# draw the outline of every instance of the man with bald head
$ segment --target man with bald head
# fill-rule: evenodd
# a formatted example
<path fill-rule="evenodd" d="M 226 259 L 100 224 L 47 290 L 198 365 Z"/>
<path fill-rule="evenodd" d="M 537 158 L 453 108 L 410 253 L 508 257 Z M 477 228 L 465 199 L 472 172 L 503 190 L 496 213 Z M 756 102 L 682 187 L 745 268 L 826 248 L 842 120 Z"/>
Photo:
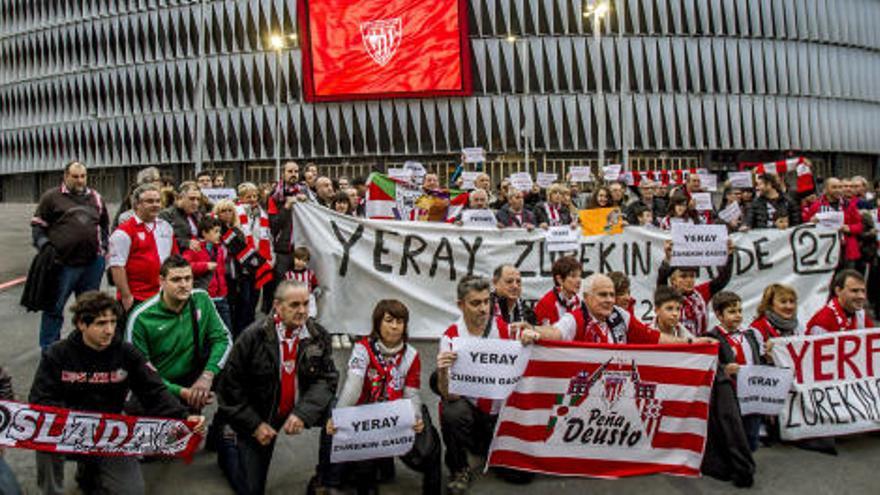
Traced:
<path fill-rule="evenodd" d="M 681 338 L 659 332 L 650 328 L 622 308 L 615 305 L 616 296 L 613 282 L 608 276 L 601 274 L 592 274 L 583 280 L 583 301 L 580 307 L 566 314 L 552 326 L 540 327 L 536 329 L 542 339 L 613 344 L 666 344 L 704 342 L 712 342 L 704 339 Z"/>
<path fill-rule="evenodd" d="M 863 233 L 864 229 L 861 216 L 858 210 L 857 202 L 845 198 L 844 184 L 839 179 L 832 177 L 825 180 L 824 188 L 825 192 L 807 211 L 803 218 L 805 222 L 819 223 L 816 214 L 828 212 L 843 212 L 844 220 L 839 230 L 842 238 L 843 259 L 847 268 L 853 268 L 864 274 L 866 262 L 862 260 L 859 242 L 859 236 Z"/>
<path fill-rule="evenodd" d="M 54 249 L 54 263 L 57 268 L 49 286 L 54 288 L 50 297 L 36 301 L 40 307 L 26 306 L 32 310 L 43 310 L 39 339 L 41 348 L 45 349 L 60 338 L 64 306 L 71 293 L 79 295 L 90 290 L 98 290 L 103 275 L 109 235 L 109 218 L 106 206 L 100 194 L 87 186 L 87 167 L 79 161 L 72 161 L 65 165 L 62 184 L 49 190 L 43 195 L 31 220 L 33 245 L 39 251 Z"/>
<path fill-rule="evenodd" d="M 324 206 L 332 209 L 332 201 L 335 193 L 332 181 L 329 177 L 321 176 L 315 182 L 315 189 L 318 203 Z"/>

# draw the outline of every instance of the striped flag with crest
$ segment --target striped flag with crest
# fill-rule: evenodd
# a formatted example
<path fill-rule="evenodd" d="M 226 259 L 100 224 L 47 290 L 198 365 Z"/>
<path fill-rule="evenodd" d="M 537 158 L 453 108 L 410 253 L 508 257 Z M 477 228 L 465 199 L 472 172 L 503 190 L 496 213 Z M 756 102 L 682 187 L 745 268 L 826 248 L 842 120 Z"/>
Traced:
<path fill-rule="evenodd" d="M 546 342 L 534 348 L 523 377 L 501 411 L 489 458 L 489 465 L 555 475 L 613 478 L 660 473 L 698 477 L 705 445 L 710 396 L 717 363 L 717 345 L 616 345 Z"/>

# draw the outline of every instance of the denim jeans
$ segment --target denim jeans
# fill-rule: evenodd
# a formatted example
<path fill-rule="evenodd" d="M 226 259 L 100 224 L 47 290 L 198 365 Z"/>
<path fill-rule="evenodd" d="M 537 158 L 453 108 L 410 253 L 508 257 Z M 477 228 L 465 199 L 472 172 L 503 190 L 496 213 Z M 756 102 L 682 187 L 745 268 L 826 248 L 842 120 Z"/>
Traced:
<path fill-rule="evenodd" d="M 230 307 L 225 297 L 221 298 L 213 298 L 214 305 L 217 312 L 230 334 L 231 335 L 235 336 L 234 330 L 232 324 L 232 320 Z"/>
<path fill-rule="evenodd" d="M 217 461 L 220 468 L 236 495 L 262 495 L 265 491 L 268 472 L 275 444 L 274 439 L 268 446 L 262 446 L 253 438 L 236 435 L 230 428 L 226 427 L 218 449 Z"/>
<path fill-rule="evenodd" d="M 235 303 L 233 306 L 233 335 L 236 336 L 246 329 L 255 320 L 256 308 L 260 293 L 255 287 L 253 278 L 246 277 L 236 280 L 236 289 L 237 294 Z"/>
<path fill-rule="evenodd" d="M 39 340 L 40 348 L 46 349 L 59 339 L 63 322 L 63 311 L 66 303 L 72 292 L 77 296 L 87 291 L 99 289 L 104 272 L 105 262 L 103 256 L 99 256 L 90 264 L 79 266 L 64 266 L 60 267 L 57 284 L 57 296 L 53 309 L 42 313 Z"/>
<path fill-rule="evenodd" d="M 0 494 L 7 495 L 21 495 L 22 492 L 19 484 L 13 472 L 4 459 L 0 456 Z"/>

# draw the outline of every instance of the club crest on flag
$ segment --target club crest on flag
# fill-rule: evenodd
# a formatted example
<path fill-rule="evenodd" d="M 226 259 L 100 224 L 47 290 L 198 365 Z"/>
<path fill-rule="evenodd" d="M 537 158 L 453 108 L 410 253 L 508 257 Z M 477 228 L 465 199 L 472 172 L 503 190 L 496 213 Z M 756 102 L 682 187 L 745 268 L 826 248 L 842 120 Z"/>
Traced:
<path fill-rule="evenodd" d="M 655 397 L 657 384 L 642 381 L 635 361 L 627 363 L 612 357 L 592 372 L 581 371 L 571 378 L 566 393 L 557 394 L 555 407 L 551 409 L 547 425 L 549 436 L 547 442 L 551 444 L 569 444 L 577 442 L 586 446 L 601 447 L 611 445 L 626 448 L 651 448 L 653 439 L 660 425 L 663 409 L 661 401 Z"/>
<path fill-rule="evenodd" d="M 398 17 L 396 18 L 370 21 L 361 23 L 360 28 L 363 44 L 367 52 L 374 61 L 380 66 L 384 67 L 394 56 L 400 44 L 402 33 L 402 20 Z"/>

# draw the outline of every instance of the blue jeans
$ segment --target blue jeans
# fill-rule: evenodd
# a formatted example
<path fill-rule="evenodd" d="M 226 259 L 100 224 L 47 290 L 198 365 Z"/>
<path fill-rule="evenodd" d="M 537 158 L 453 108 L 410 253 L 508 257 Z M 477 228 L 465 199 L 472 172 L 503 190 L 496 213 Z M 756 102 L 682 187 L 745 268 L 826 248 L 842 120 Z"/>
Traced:
<path fill-rule="evenodd" d="M 60 266 L 57 284 L 57 297 L 52 310 L 42 312 L 39 340 L 39 345 L 44 350 L 60 339 L 61 330 L 63 323 L 63 311 L 66 303 L 72 292 L 77 296 L 87 291 L 99 289 L 105 266 L 105 259 L 100 255 L 90 264 L 79 266 Z"/>
<path fill-rule="evenodd" d="M 228 302 L 225 297 L 221 298 L 212 298 L 215 308 L 217 312 L 227 329 L 230 333 L 230 335 L 236 335 L 233 328 L 232 323 L 231 311 Z"/>
<path fill-rule="evenodd" d="M 17 480 L 13 472 L 4 459 L 0 457 L 0 494 L 9 495 L 20 495 L 22 492 Z"/>

